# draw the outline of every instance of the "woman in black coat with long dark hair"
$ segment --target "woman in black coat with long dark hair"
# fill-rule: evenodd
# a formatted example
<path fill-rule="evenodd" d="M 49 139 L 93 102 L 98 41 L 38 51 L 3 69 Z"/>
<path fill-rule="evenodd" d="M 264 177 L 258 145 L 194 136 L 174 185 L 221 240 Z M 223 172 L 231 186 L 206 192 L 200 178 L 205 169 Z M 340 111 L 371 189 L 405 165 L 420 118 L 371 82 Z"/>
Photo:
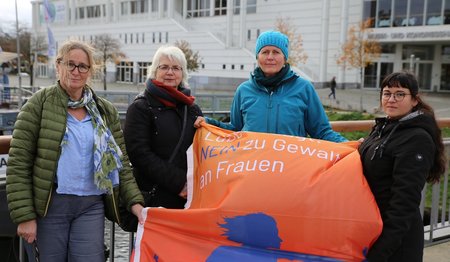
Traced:
<path fill-rule="evenodd" d="M 419 95 L 418 83 L 414 75 L 407 72 L 396 72 L 388 76 L 382 81 L 380 97 L 381 105 L 386 117 L 376 119 L 376 124 L 370 134 L 359 147 L 365 176 L 377 202 L 383 221 L 383 229 L 380 236 L 368 252 L 367 257 L 368 261 L 387 261 L 404 262 L 422 261 L 424 238 L 423 223 L 419 208 L 421 197 L 421 192 L 426 182 L 438 182 L 445 169 L 446 164 L 441 132 L 437 124 L 432 108 L 423 101 Z"/>
<path fill-rule="evenodd" d="M 176 46 L 162 46 L 155 53 L 146 83 L 146 88 L 129 107 L 127 112 L 124 133 L 127 151 L 133 168 L 135 177 L 139 187 L 143 192 L 147 206 L 162 206 L 168 208 L 183 208 L 186 202 L 187 194 L 186 186 L 187 162 L 186 152 L 192 143 L 195 132 L 193 124 L 198 115 L 203 115 L 200 109 L 194 102 L 194 97 L 190 95 L 190 89 L 186 88 L 187 84 L 187 63 L 184 53 Z"/>

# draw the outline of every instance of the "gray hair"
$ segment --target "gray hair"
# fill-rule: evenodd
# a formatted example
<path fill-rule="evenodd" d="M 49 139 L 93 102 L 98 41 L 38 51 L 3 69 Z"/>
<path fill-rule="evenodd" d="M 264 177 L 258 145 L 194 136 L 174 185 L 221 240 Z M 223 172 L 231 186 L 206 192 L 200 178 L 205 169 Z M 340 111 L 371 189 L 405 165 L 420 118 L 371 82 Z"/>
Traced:
<path fill-rule="evenodd" d="M 188 79 L 189 77 L 187 71 L 187 61 L 185 55 L 181 49 L 175 46 L 166 45 L 160 47 L 158 49 L 153 57 L 152 64 L 148 68 L 148 72 L 147 79 L 156 79 L 156 72 L 160 64 L 160 60 L 162 56 L 166 57 L 171 61 L 177 61 L 181 65 L 182 69 L 182 80 L 181 84 L 185 87 L 189 86 L 188 85 Z"/>

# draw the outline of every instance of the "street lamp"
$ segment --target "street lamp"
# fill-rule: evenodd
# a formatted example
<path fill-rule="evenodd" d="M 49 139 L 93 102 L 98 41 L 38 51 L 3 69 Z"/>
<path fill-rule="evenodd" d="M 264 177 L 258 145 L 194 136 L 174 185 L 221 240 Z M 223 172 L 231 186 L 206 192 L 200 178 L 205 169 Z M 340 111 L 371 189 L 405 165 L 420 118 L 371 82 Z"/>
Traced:
<path fill-rule="evenodd" d="M 16 42 L 18 58 L 17 57 L 18 63 L 18 96 L 19 94 L 18 104 L 19 110 L 22 106 L 22 86 L 21 81 L 22 83 L 21 74 L 21 68 L 20 49 L 19 32 L 18 13 L 17 4 L 17 0 L 15 0 L 15 4 L 16 22 Z"/>

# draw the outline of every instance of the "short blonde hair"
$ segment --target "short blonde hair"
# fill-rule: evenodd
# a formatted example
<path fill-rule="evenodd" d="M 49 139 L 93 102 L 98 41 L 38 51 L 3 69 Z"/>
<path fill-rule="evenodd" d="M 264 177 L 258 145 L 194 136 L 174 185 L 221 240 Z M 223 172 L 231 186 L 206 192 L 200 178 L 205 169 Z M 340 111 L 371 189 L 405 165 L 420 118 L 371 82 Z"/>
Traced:
<path fill-rule="evenodd" d="M 89 44 L 85 42 L 78 40 L 70 39 L 63 43 L 59 49 L 58 48 L 58 53 L 56 57 L 56 62 L 57 64 L 64 60 L 70 51 L 77 49 L 84 51 L 88 57 L 89 65 L 90 67 L 89 72 L 91 76 L 96 73 L 99 67 L 96 63 L 94 58 L 95 48 Z"/>
<path fill-rule="evenodd" d="M 153 57 L 152 64 L 148 68 L 148 72 L 147 79 L 156 79 L 156 72 L 160 64 L 160 60 L 162 56 L 168 57 L 167 58 L 172 61 L 175 60 L 181 65 L 182 69 L 182 84 L 186 88 L 188 84 L 187 61 L 185 55 L 181 49 L 175 46 L 166 45 L 161 47 L 160 46 Z"/>

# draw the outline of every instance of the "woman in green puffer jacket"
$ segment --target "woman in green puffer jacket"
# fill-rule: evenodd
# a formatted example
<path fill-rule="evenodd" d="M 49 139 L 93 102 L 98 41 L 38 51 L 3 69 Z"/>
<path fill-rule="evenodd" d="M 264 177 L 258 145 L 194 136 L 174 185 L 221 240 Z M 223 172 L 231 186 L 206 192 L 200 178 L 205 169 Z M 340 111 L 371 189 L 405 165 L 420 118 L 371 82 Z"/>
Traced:
<path fill-rule="evenodd" d="M 94 71 L 93 48 L 87 44 L 79 41 L 68 41 L 60 47 L 56 60 L 56 66 L 59 80 L 55 85 L 41 90 L 32 96 L 20 111 L 16 121 L 10 148 L 7 172 L 7 199 L 11 218 L 18 226 L 17 233 L 29 243 L 36 244 L 39 249 L 41 261 L 87 261 L 104 261 L 104 216 L 119 223 L 118 212 L 119 196 L 133 214 L 143 223 L 142 210 L 143 199 L 132 174 L 125 148 L 118 112 L 111 103 L 95 95 L 87 82 Z M 31 252 L 31 245 L 27 245 L 28 258 L 34 257 Z"/>

